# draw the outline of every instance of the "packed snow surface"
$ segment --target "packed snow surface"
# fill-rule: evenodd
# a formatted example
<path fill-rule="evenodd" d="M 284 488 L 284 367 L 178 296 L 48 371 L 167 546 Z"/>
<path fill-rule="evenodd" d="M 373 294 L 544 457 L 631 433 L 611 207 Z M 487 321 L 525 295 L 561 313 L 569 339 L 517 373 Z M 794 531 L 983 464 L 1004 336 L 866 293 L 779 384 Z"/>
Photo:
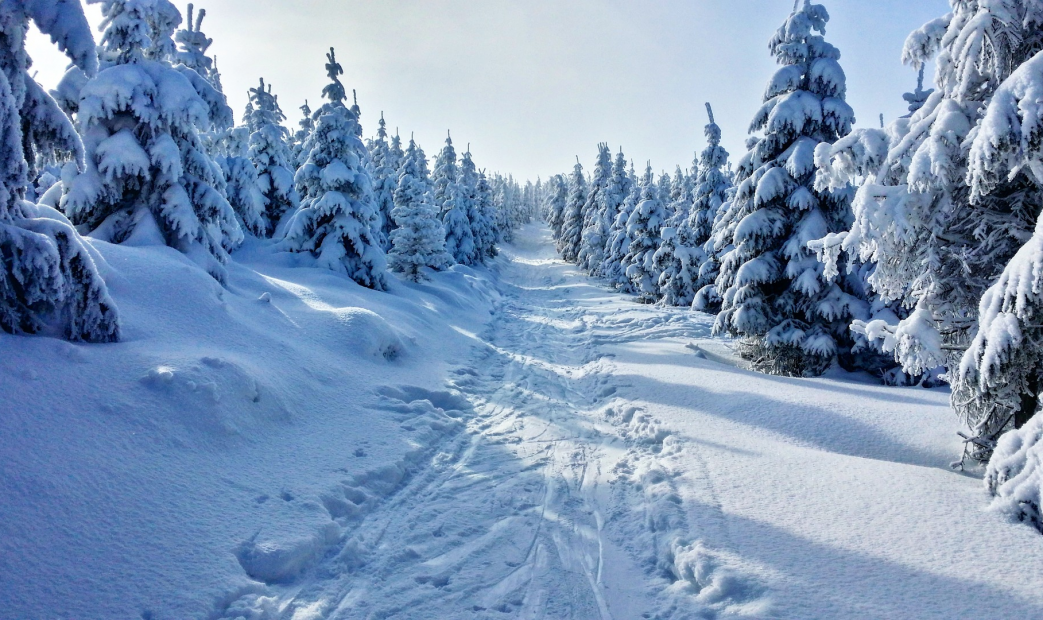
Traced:
<path fill-rule="evenodd" d="M 524 227 L 490 270 L 457 267 L 416 285 L 394 280 L 388 293 L 371 292 L 340 276 L 252 244 L 235 256 L 225 290 L 176 250 L 96 245 L 124 321 L 124 343 L 80 346 L 46 338 L 0 336 L 0 616 L 14 618 L 268 619 L 365 618 L 878 618 L 1043 617 L 1043 544 L 1034 530 L 990 510 L 979 476 L 947 468 L 960 449 L 946 390 L 881 387 L 868 377 L 835 372 L 818 379 L 779 378 L 749 372 L 724 341 L 709 338 L 712 316 L 637 304 L 557 259 L 546 227 Z"/>

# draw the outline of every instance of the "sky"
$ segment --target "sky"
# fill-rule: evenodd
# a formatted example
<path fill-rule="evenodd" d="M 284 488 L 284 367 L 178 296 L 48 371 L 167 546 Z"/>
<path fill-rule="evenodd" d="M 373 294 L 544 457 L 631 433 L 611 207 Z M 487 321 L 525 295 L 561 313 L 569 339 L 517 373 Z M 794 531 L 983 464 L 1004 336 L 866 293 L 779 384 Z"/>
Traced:
<path fill-rule="evenodd" d="M 748 127 L 776 65 L 766 44 L 792 9 L 792 0 L 366 0 L 213 0 L 197 4 L 208 11 L 202 30 L 215 41 L 209 52 L 216 55 L 226 93 L 238 117 L 259 77 L 272 84 L 291 126 L 295 127 L 305 98 L 315 107 L 325 82 L 325 52 L 333 45 L 345 71 L 344 84 L 357 90 L 365 135 L 373 135 L 380 114 L 407 139 L 412 132 L 431 157 L 441 148 L 449 129 L 460 152 L 469 144 L 478 166 L 532 180 L 571 170 L 577 155 L 586 167 L 593 166 L 598 143 L 606 142 L 642 165 L 649 160 L 657 171 L 691 166 L 694 154 L 704 148 L 705 102 L 710 102 L 733 162 L 742 156 Z M 907 33 L 950 10 L 947 0 L 826 0 L 831 17 L 825 38 L 842 51 L 841 63 L 848 77 L 848 98 L 861 126 L 877 126 L 881 112 L 888 121 L 907 112 L 901 95 L 915 88 L 917 74 L 899 61 Z M 67 62 L 48 41 L 33 31 L 28 42 L 38 81 L 50 89 L 57 83 Z M 101 20 L 97 4 L 86 7 L 93 24 Z"/>

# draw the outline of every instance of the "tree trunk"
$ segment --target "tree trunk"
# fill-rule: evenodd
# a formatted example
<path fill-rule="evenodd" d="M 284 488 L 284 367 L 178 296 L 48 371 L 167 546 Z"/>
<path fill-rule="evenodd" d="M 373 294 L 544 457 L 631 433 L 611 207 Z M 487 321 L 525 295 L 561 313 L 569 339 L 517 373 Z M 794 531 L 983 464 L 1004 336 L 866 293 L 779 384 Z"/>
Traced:
<path fill-rule="evenodd" d="M 1015 428 L 1020 428 L 1031 419 L 1036 412 L 1039 404 L 1039 382 L 1037 373 L 1035 371 L 1030 374 L 1027 387 L 1029 390 L 1021 395 L 1021 407 L 1015 414 L 1014 422 Z"/>

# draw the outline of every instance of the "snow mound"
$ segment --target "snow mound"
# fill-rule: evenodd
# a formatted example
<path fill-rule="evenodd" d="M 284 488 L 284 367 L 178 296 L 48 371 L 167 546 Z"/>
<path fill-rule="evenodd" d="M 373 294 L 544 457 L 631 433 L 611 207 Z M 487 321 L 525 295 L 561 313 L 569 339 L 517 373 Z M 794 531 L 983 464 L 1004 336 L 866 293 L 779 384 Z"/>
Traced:
<path fill-rule="evenodd" d="M 986 470 L 985 485 L 989 492 L 995 496 L 991 508 L 1005 514 L 1018 521 L 1027 522 L 1043 534 L 1043 515 L 1041 509 L 1043 499 L 1043 416 L 1037 414 L 1020 429 L 1008 432 L 1000 438 Z"/>
<path fill-rule="evenodd" d="M 244 571 L 252 578 L 269 584 L 287 582 L 292 580 L 324 554 L 325 550 L 339 539 L 340 529 L 335 523 L 330 522 L 312 536 L 297 539 L 283 540 L 258 539 L 259 534 L 240 545 L 235 554 Z"/>

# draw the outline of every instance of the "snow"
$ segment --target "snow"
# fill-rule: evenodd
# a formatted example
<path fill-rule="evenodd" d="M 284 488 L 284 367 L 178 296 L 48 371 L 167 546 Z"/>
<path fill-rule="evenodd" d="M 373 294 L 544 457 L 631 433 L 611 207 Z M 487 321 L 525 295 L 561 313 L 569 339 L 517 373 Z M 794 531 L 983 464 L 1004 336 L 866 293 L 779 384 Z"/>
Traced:
<path fill-rule="evenodd" d="M 86 346 L 47 338 L 0 335 L 0 385 L 6 400 L 0 420 L 0 608 L 9 617 L 138 618 L 409 618 L 970 617 L 988 608 L 990 617 L 1037 617 L 1043 614 L 1043 575 L 1010 569 L 1043 565 L 1038 533 L 997 510 L 981 510 L 986 496 L 977 472 L 955 473 L 946 466 L 961 449 L 946 389 L 884 387 L 867 375 L 832 371 L 814 380 L 769 376 L 745 370 L 728 340 L 711 338 L 712 317 L 689 310 L 647 306 L 600 286 L 557 258 L 548 228 L 529 224 L 486 270 L 457 266 L 418 285 L 394 279 L 387 293 L 372 291 L 328 270 L 310 267 L 308 255 L 273 253 L 271 241 L 248 240 L 229 265 L 225 289 L 178 250 L 92 243 L 123 319 L 123 343 Z"/>

